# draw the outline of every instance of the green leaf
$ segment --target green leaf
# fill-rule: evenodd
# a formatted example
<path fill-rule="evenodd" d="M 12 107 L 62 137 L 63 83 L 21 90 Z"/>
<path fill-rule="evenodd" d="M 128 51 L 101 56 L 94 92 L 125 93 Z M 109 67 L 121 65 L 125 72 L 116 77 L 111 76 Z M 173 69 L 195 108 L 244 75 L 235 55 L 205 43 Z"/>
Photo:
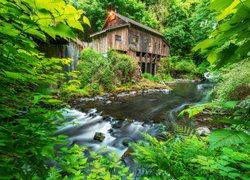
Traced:
<path fill-rule="evenodd" d="M 206 180 L 208 179 L 204 177 L 200 177 L 196 176 L 195 178 L 194 176 L 195 180 Z"/>
<path fill-rule="evenodd" d="M 232 119 L 219 119 L 217 120 L 212 120 L 212 122 L 222 123 L 233 124 L 241 124 L 245 123 L 240 120 Z"/>
<path fill-rule="evenodd" d="M 40 31 L 33 28 L 29 28 L 31 29 L 26 30 L 26 32 L 39 38 L 43 40 L 44 41 L 46 41 L 46 36 L 44 35 L 45 34 Z"/>
<path fill-rule="evenodd" d="M 22 73 L 11 72 L 9 71 L 4 71 L 4 73 L 6 76 L 7 77 L 12 79 L 21 80 L 26 80 L 26 79 L 23 75 Z"/>
<path fill-rule="evenodd" d="M 244 143 L 248 143 L 250 140 L 250 136 L 244 132 L 240 131 L 238 131 L 227 129 L 222 129 L 213 131 L 212 132 L 210 136 L 210 148 L 212 149 L 225 146 L 229 146 Z"/>
<path fill-rule="evenodd" d="M 237 177 L 241 177 L 243 175 L 239 173 L 229 173 L 228 176 L 234 179 Z"/>
<path fill-rule="evenodd" d="M 234 13 L 238 10 L 234 9 L 240 2 L 239 0 L 235 0 L 231 3 L 230 4 L 221 14 L 216 17 L 218 20 L 221 20 L 227 17 L 229 14 Z M 221 0 L 219 1 L 223 1 L 225 0 Z M 216 0 L 218 1 L 220 0 Z"/>
<path fill-rule="evenodd" d="M 214 10 L 220 11 L 225 9 L 235 0 L 214 0 L 212 1 L 211 2 L 210 7 L 213 11 Z"/>
<path fill-rule="evenodd" d="M 233 171 L 237 170 L 236 169 L 228 166 L 221 166 L 220 169 L 228 173 L 228 172 Z"/>
<path fill-rule="evenodd" d="M 227 108 L 231 108 L 231 109 L 236 107 L 237 103 L 237 101 L 228 101 L 226 102 L 221 103 L 218 105 L 222 105 L 220 106 Z"/>
<path fill-rule="evenodd" d="M 110 180 L 111 178 L 110 173 L 108 172 L 106 172 L 106 175 L 102 178 L 105 180 Z"/>
<path fill-rule="evenodd" d="M 248 6 L 246 7 L 250 8 L 250 1 L 248 0 L 243 0 L 243 1 L 244 6 Z"/>
<path fill-rule="evenodd" d="M 54 155 L 54 149 L 53 145 L 48 145 L 50 146 L 46 146 L 42 148 L 41 154 L 44 156 L 51 157 L 51 159 Z"/>
<path fill-rule="evenodd" d="M 236 44 L 232 43 L 230 43 L 229 46 L 228 46 L 222 50 L 222 51 L 218 53 L 220 58 L 220 61 L 215 65 L 219 68 L 222 67 L 227 64 L 230 63 L 234 62 L 236 58 L 234 57 L 236 56 L 235 51 L 237 50 L 238 46 Z M 217 56 L 218 58 L 218 55 Z"/>
<path fill-rule="evenodd" d="M 213 52 L 210 52 L 207 58 L 207 60 L 208 60 L 210 64 L 214 64 L 214 63 L 217 59 L 218 55 L 217 57 L 217 52 L 215 51 L 211 51 Z"/>
<path fill-rule="evenodd" d="M 89 26 L 90 28 L 91 26 L 89 19 L 85 16 L 83 16 L 83 22 Z"/>
<path fill-rule="evenodd" d="M 240 54 L 241 58 L 246 58 L 247 57 L 249 52 L 250 52 L 250 47 L 249 49 L 250 45 L 250 40 L 249 40 L 245 42 L 235 51 L 235 53 Z"/>
<path fill-rule="evenodd" d="M 207 39 L 201 42 L 192 49 L 195 51 L 196 51 L 200 49 L 201 49 L 202 53 L 203 51 L 203 49 L 210 47 L 212 47 L 214 44 L 214 39 L 210 38 L 211 39 Z"/>
<path fill-rule="evenodd" d="M 62 23 L 58 24 L 55 28 L 56 35 L 61 36 L 59 37 L 70 38 L 75 38 L 75 34 L 73 32 L 70 27 L 64 24 L 60 24 Z"/>
<path fill-rule="evenodd" d="M 69 26 L 80 30 L 83 31 L 83 28 L 80 22 L 75 20 L 68 19 L 67 22 L 67 23 Z"/>
<path fill-rule="evenodd" d="M 55 29 L 49 26 L 45 26 L 47 27 L 41 27 L 41 29 L 54 39 L 56 39 L 56 33 Z"/>
<path fill-rule="evenodd" d="M 237 13 L 235 13 L 230 21 L 231 24 L 242 22 L 245 18 L 246 19 L 247 16 L 248 18 L 248 12 L 249 14 L 248 10 L 244 5 L 240 4 Z"/>

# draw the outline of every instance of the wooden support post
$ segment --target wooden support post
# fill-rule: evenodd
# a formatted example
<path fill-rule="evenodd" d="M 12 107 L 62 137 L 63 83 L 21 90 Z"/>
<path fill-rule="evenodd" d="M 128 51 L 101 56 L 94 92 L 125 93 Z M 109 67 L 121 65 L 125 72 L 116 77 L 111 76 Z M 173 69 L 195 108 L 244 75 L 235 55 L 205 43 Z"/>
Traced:
<path fill-rule="evenodd" d="M 141 71 L 142 73 L 143 71 L 142 67 L 143 69 L 142 61 L 142 53 L 140 51 L 140 57 L 139 58 Z"/>
<path fill-rule="evenodd" d="M 157 63 L 155 63 L 154 74 L 156 74 L 157 70 Z"/>
<path fill-rule="evenodd" d="M 151 53 L 150 58 L 150 74 L 153 75 L 152 69 L 152 65 L 153 55 Z"/>
<path fill-rule="evenodd" d="M 147 73 L 147 64 L 148 66 L 147 61 L 147 55 L 144 56 L 145 60 L 145 71 L 143 72 Z"/>

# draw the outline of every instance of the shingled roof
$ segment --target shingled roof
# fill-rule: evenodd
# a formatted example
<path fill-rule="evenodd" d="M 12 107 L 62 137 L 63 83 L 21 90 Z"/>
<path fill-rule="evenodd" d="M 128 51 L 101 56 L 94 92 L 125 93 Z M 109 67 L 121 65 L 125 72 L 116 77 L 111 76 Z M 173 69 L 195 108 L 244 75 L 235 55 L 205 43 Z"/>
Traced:
<path fill-rule="evenodd" d="M 112 29 L 120 28 L 125 26 L 129 26 L 127 25 L 131 24 L 145 30 L 157 35 L 161 36 L 162 37 L 164 36 L 159 32 L 149 27 L 135 21 L 118 13 L 113 11 L 110 13 L 112 13 L 127 23 L 121 26 L 114 27 L 106 29 L 104 29 L 106 22 L 105 23 L 103 27 L 102 26 L 102 30 L 91 35 L 91 37 L 95 36 L 99 34 L 101 34 L 109 30 L 114 30 Z"/>
<path fill-rule="evenodd" d="M 156 34 L 160 36 L 163 36 L 161 33 L 149 27 L 135 21 L 116 12 L 111 11 L 113 12 L 111 13 L 113 13 L 118 17 L 123 20 L 127 23 L 129 23 L 141 28 L 151 32 L 152 33 Z"/>

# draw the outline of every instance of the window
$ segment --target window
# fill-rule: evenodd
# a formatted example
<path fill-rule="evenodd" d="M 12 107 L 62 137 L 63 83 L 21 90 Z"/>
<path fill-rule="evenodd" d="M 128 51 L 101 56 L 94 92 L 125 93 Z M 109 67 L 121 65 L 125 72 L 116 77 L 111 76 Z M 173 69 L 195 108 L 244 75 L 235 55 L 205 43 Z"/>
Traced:
<path fill-rule="evenodd" d="M 135 35 L 133 35 L 132 39 L 132 43 L 137 44 L 139 41 L 139 36 Z"/>
<path fill-rule="evenodd" d="M 146 39 L 145 37 L 144 42 L 149 48 L 151 45 L 151 39 L 147 38 Z"/>
<path fill-rule="evenodd" d="M 115 41 L 121 41 L 121 36 L 119 35 L 115 35 Z"/>

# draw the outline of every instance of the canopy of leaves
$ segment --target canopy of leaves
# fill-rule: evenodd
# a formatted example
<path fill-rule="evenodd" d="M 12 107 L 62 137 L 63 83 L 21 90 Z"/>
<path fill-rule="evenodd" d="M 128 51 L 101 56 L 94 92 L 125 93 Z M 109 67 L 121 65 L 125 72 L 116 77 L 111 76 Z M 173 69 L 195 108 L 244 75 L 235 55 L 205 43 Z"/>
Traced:
<path fill-rule="evenodd" d="M 208 37 L 208 35 L 211 31 L 215 23 L 214 17 L 212 12 L 208 8 L 209 4 L 208 0 L 183 2 L 178 0 L 170 0 L 168 6 L 168 14 L 165 18 L 163 24 L 165 28 L 163 32 L 164 36 L 171 47 L 171 55 L 180 56 L 185 56 L 191 53 L 191 49 L 195 46 L 195 44 L 204 39 Z"/>
<path fill-rule="evenodd" d="M 219 68 L 227 64 L 235 63 L 244 59 L 249 59 L 249 52 L 250 36 L 249 38 L 250 31 L 249 26 L 250 28 L 250 20 L 249 16 L 250 10 L 250 4 L 248 0 L 236 0 L 222 1 L 214 0 L 211 4 L 211 9 L 216 9 L 221 12 L 217 17 L 219 24 L 218 28 L 210 35 L 210 37 L 199 44 L 193 50 L 198 50 L 200 49 L 202 53 L 206 55 L 208 60 L 211 64 L 215 64 Z M 220 8 L 218 10 L 218 4 Z"/>
<path fill-rule="evenodd" d="M 151 11 L 147 10 L 145 4 L 139 0 L 125 0 L 127 1 L 121 0 L 107 0 L 103 1 L 95 0 L 75 0 L 74 3 L 77 7 L 84 10 L 90 20 L 91 24 L 93 28 L 92 29 L 94 32 L 100 30 L 106 19 L 110 10 L 112 10 L 116 11 L 121 14 L 141 23 L 149 26 L 153 28 L 156 28 L 158 23 L 156 19 L 156 18 Z"/>
<path fill-rule="evenodd" d="M 115 155 L 108 157 L 99 156 L 94 154 L 92 163 L 88 163 L 83 154 L 84 149 L 80 148 L 76 145 L 70 149 L 64 147 L 58 148 L 66 145 L 65 136 L 61 135 L 57 136 L 54 134 L 57 129 L 57 125 L 62 119 L 62 114 L 58 109 L 66 105 L 54 97 L 49 86 L 57 87 L 65 78 L 65 74 L 62 71 L 62 67 L 69 64 L 70 59 L 49 58 L 45 58 L 43 54 L 38 51 L 35 40 L 46 42 L 47 37 L 55 38 L 76 38 L 72 29 L 83 31 L 83 28 L 80 22 L 82 18 L 86 21 L 86 17 L 84 18 L 82 10 L 77 10 L 71 5 L 62 0 L 50 1 L 52 0 L 1 0 L 0 5 L 0 63 L 1 67 L 0 76 L 1 87 L 0 88 L 1 95 L 0 100 L 0 133 L 1 137 L 0 144 L 0 173 L 1 179 L 68 179 L 72 177 L 75 179 L 82 179 L 86 177 L 90 179 L 99 179 L 105 177 L 109 179 L 122 177 L 127 175 L 128 169 L 120 166 L 120 162 Z"/>

